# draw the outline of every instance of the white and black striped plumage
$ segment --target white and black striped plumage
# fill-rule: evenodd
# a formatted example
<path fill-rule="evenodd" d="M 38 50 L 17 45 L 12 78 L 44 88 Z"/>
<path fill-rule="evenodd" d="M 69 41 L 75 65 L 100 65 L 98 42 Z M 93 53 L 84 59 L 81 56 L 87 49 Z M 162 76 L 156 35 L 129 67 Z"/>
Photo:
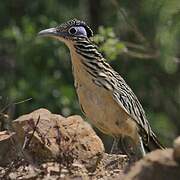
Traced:
<path fill-rule="evenodd" d="M 71 55 L 74 76 L 76 89 L 81 106 L 88 119 L 98 128 L 105 133 L 115 137 L 123 135 L 129 136 L 137 142 L 134 143 L 139 143 L 139 139 L 137 140 L 137 135 L 141 137 L 144 145 L 148 151 L 159 148 L 163 148 L 152 131 L 142 106 L 134 93 L 124 80 L 105 60 L 100 52 L 99 52 L 97 47 L 90 39 L 93 35 L 92 31 L 84 22 L 74 19 L 73 19 L 57 27 L 46 30 L 40 32 L 40 35 L 46 35 L 54 37 L 64 42 L 69 47 Z"/>

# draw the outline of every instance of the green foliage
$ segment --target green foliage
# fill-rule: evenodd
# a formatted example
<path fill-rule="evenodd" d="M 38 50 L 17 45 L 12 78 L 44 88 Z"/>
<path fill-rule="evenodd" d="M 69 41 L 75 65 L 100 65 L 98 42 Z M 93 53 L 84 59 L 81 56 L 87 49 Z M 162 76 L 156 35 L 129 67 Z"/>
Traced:
<path fill-rule="evenodd" d="M 95 35 L 93 39 L 95 42 L 96 43 L 100 45 L 100 51 L 104 53 L 107 58 L 107 59 L 111 60 L 115 60 L 119 54 L 120 54 L 127 49 L 126 48 L 124 44 L 118 40 L 118 38 L 116 37 L 114 32 L 112 28 L 108 28 L 100 27 L 97 35 Z"/>

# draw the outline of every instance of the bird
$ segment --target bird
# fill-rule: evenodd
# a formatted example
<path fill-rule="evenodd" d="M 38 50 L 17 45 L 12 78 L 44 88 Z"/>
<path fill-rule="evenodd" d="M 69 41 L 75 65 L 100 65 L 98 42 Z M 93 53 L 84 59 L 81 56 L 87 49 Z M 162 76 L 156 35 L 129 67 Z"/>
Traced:
<path fill-rule="evenodd" d="M 157 138 L 148 121 L 144 110 L 140 102 L 132 90 L 118 72 L 115 71 L 106 60 L 98 49 L 98 46 L 92 41 L 93 32 L 89 26 L 83 21 L 76 19 L 72 19 L 63 23 L 56 27 L 50 28 L 43 30 L 38 33 L 39 36 L 44 36 L 53 38 L 62 42 L 68 47 L 70 52 L 72 65 L 72 71 L 74 79 L 74 84 L 80 106 L 84 114 L 93 126 L 94 126 L 102 132 L 114 138 L 114 140 L 111 151 L 112 153 L 117 147 L 119 140 L 127 137 L 137 153 L 138 158 L 145 156 L 147 152 L 157 149 L 163 149 L 164 147 Z M 125 148 L 127 148 L 129 144 L 127 143 L 123 143 Z"/>

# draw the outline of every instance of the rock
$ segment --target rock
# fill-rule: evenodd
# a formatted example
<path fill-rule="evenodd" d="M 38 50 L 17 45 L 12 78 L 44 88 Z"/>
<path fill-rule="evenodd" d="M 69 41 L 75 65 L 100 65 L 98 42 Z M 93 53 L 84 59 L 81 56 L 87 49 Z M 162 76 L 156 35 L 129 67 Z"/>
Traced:
<path fill-rule="evenodd" d="M 91 167 L 95 165 L 98 160 L 100 156 L 104 151 L 104 147 L 102 142 L 88 123 L 83 120 L 80 116 L 71 116 L 67 118 L 62 117 L 61 115 L 53 114 L 49 111 L 45 109 L 39 109 L 29 114 L 21 116 L 13 122 L 13 127 L 18 137 L 18 141 L 24 149 L 25 149 L 32 155 L 35 160 L 42 161 L 53 158 L 55 158 L 63 164 L 68 162 L 72 164 L 73 158 L 77 158 L 81 161 L 86 162 L 91 165 Z"/>
<path fill-rule="evenodd" d="M 174 150 L 173 154 L 174 160 L 178 162 L 179 164 L 180 162 L 180 135 L 179 137 L 175 139 L 174 144 Z"/>
<path fill-rule="evenodd" d="M 45 109 L 40 109 L 28 114 L 24 115 L 13 121 L 12 126 L 16 136 L 12 135 L 13 143 L 7 148 L 11 149 L 15 149 L 13 152 L 9 162 L 5 167 L 0 167 L 0 179 L 23 179 L 60 179 L 58 178 L 67 179 L 115 179 L 124 177 L 123 170 L 127 165 L 128 160 L 126 155 L 114 154 L 111 155 L 104 153 L 104 145 L 88 123 L 83 120 L 80 116 L 71 116 L 67 118 L 62 117 L 61 115 L 53 114 L 49 111 Z M 3 136 L 3 141 L 5 141 L 7 135 L 5 132 Z"/>
<path fill-rule="evenodd" d="M 5 166 L 6 164 L 11 162 L 13 158 L 14 155 L 12 155 L 13 153 L 13 151 L 15 147 L 13 147 L 13 140 L 12 138 L 14 137 L 15 133 L 6 131 L 1 131 L 0 134 L 0 164 L 1 166 Z"/>
<path fill-rule="evenodd" d="M 147 180 L 171 180 L 179 180 L 180 178 L 180 165 L 174 161 L 173 156 L 173 150 L 171 149 L 168 149 L 164 150 L 157 150 L 152 152 L 148 154 L 141 160 L 134 164 L 136 165 L 132 166 L 129 172 L 125 177 L 124 180 L 142 180 L 146 179 Z"/>

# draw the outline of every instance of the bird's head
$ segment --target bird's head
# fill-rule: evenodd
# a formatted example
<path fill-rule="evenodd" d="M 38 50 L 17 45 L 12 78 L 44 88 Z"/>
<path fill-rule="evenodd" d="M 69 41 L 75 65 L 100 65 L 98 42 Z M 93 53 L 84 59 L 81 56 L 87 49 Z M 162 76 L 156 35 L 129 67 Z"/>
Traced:
<path fill-rule="evenodd" d="M 54 28 L 51 28 L 43 30 L 38 33 L 38 35 L 43 36 L 45 36 L 52 37 L 61 41 L 68 45 L 69 45 L 75 41 L 76 41 L 79 39 L 88 39 L 93 36 L 93 32 L 88 25 L 84 22 L 76 19 L 72 19 Z"/>

